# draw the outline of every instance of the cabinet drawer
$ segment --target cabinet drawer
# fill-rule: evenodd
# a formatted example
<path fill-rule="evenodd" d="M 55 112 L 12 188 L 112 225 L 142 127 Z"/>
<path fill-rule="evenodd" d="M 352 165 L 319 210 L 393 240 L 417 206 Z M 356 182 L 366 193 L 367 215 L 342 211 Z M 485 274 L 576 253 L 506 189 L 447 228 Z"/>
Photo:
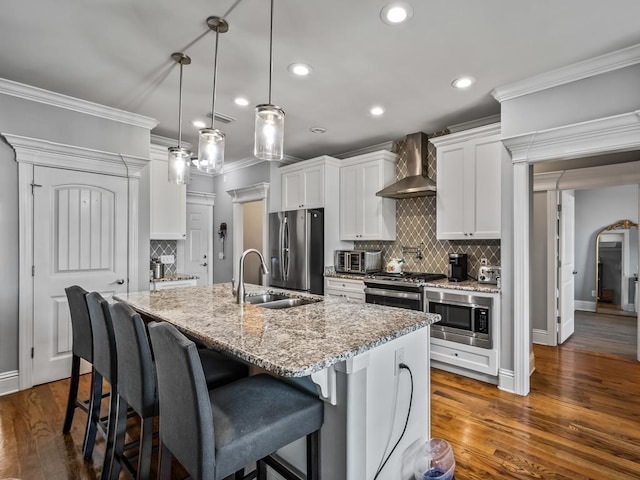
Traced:
<path fill-rule="evenodd" d="M 497 355 L 495 350 L 484 349 L 460 344 L 440 339 L 431 338 L 431 359 L 457 366 L 478 372 L 496 376 L 498 374 Z"/>
<path fill-rule="evenodd" d="M 189 280 L 163 281 L 164 282 L 151 282 L 151 290 L 157 291 L 175 288 L 179 288 L 195 286 L 197 285 L 197 279 L 191 279 Z"/>
<path fill-rule="evenodd" d="M 365 293 L 357 293 L 345 290 L 339 289 L 331 289 L 327 288 L 325 291 L 325 296 L 329 297 L 334 296 L 342 296 L 360 303 L 365 303 Z"/>
<path fill-rule="evenodd" d="M 339 290 L 343 292 L 347 292 L 360 293 L 364 295 L 364 282 L 359 280 L 344 279 L 338 278 L 326 278 L 326 288 Z"/>

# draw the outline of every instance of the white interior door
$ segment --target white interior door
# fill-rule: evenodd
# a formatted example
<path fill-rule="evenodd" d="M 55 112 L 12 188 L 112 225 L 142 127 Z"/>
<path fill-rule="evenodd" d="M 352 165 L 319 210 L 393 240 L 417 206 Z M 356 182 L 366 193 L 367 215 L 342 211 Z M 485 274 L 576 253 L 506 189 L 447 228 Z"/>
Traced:
<path fill-rule="evenodd" d="M 209 265 L 211 264 L 212 218 L 212 206 L 206 205 L 187 203 L 187 235 L 185 243 L 184 259 L 184 273 L 198 276 L 197 285 L 199 286 L 211 283 L 209 279 Z"/>
<path fill-rule="evenodd" d="M 559 251 L 559 313 L 560 321 L 558 324 L 558 344 L 564 343 L 574 332 L 575 290 L 574 250 L 575 244 L 575 198 L 573 190 L 566 190 L 561 192 L 561 201 Z"/>
<path fill-rule="evenodd" d="M 124 178 L 37 166 L 34 169 L 34 241 L 33 249 L 34 267 L 33 353 L 33 385 L 52 381 L 69 376 L 72 341 L 70 316 L 64 289 L 68 286 L 77 284 L 89 291 L 97 291 L 109 299 L 114 293 L 127 291 L 127 180 Z"/>

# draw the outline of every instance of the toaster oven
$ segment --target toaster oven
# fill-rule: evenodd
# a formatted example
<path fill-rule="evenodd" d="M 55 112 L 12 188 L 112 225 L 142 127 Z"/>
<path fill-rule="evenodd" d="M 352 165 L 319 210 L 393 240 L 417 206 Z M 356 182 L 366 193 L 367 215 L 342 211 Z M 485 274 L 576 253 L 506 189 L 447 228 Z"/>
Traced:
<path fill-rule="evenodd" d="M 334 254 L 334 264 L 336 272 L 341 273 L 350 273 L 363 274 L 371 272 L 377 272 L 381 270 L 381 251 L 351 250 L 337 250 Z"/>

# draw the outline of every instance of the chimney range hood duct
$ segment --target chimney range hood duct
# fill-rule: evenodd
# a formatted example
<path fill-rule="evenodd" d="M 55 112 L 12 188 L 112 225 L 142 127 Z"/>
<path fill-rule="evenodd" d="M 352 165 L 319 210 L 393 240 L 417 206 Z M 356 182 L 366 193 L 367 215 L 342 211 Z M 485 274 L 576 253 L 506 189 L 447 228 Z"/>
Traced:
<path fill-rule="evenodd" d="M 436 183 L 427 176 L 428 172 L 427 165 L 427 136 L 422 132 L 417 132 L 407 136 L 406 141 L 406 150 L 408 175 L 404 178 L 377 192 L 376 196 L 399 199 L 430 196 L 436 195 Z"/>

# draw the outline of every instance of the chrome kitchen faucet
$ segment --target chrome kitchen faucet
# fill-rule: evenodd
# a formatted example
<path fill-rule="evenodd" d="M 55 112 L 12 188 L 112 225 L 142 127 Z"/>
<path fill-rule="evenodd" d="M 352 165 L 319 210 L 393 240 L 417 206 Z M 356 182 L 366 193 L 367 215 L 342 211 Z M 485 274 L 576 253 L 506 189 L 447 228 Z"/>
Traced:
<path fill-rule="evenodd" d="M 264 274 L 267 275 L 269 272 L 264 259 L 263 255 L 256 249 L 252 248 L 244 251 L 241 256 L 239 263 L 239 273 L 238 286 L 236 292 L 236 302 L 239 304 L 243 304 L 245 299 L 244 272 L 244 262 L 247 255 L 251 253 L 255 253 L 258 255 L 261 262 L 261 267 Z"/>

